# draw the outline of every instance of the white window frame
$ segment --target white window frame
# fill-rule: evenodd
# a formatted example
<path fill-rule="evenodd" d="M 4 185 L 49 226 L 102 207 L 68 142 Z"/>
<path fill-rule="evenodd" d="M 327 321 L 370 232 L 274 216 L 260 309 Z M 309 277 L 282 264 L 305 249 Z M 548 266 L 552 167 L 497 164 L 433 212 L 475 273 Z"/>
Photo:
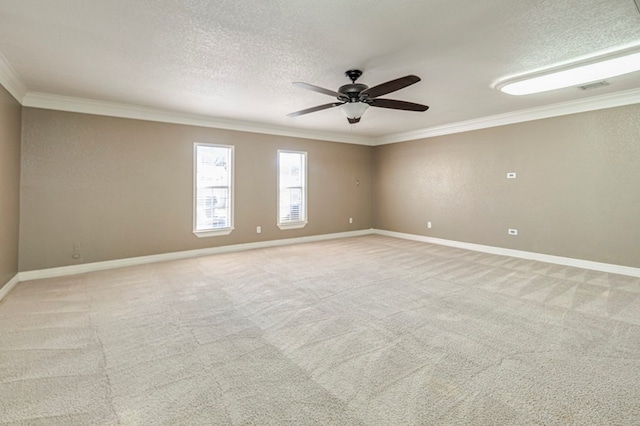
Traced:
<path fill-rule="evenodd" d="M 302 228 L 307 225 L 308 211 L 307 192 L 308 180 L 307 182 L 308 170 L 307 152 L 302 151 L 284 150 L 278 150 L 277 153 L 277 225 L 281 230 Z M 302 184 L 302 207 L 303 217 L 297 221 L 289 221 L 283 222 L 281 221 L 280 202 L 281 191 L 280 182 L 280 153 L 293 153 L 302 155 L 303 161 L 303 166 L 304 170 Z"/>
<path fill-rule="evenodd" d="M 193 150 L 193 233 L 199 238 L 203 237 L 220 236 L 229 235 L 234 229 L 234 203 L 235 199 L 234 192 L 234 179 L 235 165 L 234 146 L 218 144 L 195 142 Z M 228 183 L 229 205 L 229 219 L 228 226 L 223 228 L 216 228 L 197 230 L 197 172 L 198 163 L 197 152 L 199 146 L 215 147 L 220 148 L 226 148 L 230 150 L 230 166 Z"/>

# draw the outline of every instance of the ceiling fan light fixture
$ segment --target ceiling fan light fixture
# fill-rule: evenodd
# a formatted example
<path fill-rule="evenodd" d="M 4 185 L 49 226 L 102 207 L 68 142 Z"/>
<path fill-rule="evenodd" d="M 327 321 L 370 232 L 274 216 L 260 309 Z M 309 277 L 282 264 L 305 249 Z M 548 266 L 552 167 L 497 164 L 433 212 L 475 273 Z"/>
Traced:
<path fill-rule="evenodd" d="M 369 107 L 368 103 L 360 102 L 347 102 L 340 106 L 341 110 L 347 118 L 355 119 L 359 119 L 365 112 Z"/>
<path fill-rule="evenodd" d="M 576 64 L 549 72 L 537 73 L 527 78 L 520 77 L 514 80 L 512 79 L 498 83 L 495 87 L 503 92 L 512 95 L 526 95 L 575 86 L 579 86 L 589 82 L 600 81 L 640 70 L 640 51 L 622 56 L 612 58 L 610 57 L 595 61 L 592 60 L 588 63 Z"/>

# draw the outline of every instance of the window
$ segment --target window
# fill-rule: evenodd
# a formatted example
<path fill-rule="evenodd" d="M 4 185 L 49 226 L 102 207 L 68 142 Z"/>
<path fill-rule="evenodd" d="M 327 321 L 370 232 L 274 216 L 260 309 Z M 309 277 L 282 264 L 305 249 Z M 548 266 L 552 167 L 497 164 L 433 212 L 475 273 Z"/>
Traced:
<path fill-rule="evenodd" d="M 194 148 L 194 233 L 200 237 L 229 234 L 233 229 L 233 146 L 218 145 L 195 143 Z"/>
<path fill-rule="evenodd" d="M 301 228 L 307 224 L 306 191 L 306 152 L 283 151 L 279 149 L 278 154 L 278 227 L 284 229 Z"/>

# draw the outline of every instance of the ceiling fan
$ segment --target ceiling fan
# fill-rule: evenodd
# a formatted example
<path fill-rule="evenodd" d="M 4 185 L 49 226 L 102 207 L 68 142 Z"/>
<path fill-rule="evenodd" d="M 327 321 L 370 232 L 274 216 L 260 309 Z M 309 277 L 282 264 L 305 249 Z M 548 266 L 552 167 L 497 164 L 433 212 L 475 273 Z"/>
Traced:
<path fill-rule="evenodd" d="M 336 97 L 338 101 L 294 112 L 286 116 L 294 117 L 338 106 L 347 117 L 349 123 L 354 124 L 359 122 L 361 117 L 369 106 L 376 107 L 409 111 L 426 111 L 429 107 L 421 104 L 391 99 L 379 99 L 379 97 L 416 83 L 421 80 L 418 76 L 410 75 L 386 82 L 370 88 L 366 85 L 355 82 L 362 74 L 362 70 L 349 70 L 344 73 L 353 82 L 340 87 L 337 92 L 303 82 L 293 82 L 295 86 Z"/>

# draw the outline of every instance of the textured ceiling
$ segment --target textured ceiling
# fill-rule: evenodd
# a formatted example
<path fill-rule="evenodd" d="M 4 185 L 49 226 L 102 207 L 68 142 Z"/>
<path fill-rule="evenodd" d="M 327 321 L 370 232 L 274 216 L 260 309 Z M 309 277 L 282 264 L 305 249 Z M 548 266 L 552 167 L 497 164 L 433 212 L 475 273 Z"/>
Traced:
<path fill-rule="evenodd" d="M 286 0 L 256 1 L 156 0 L 1 0 L 0 5 L 0 52 L 31 93 L 35 92 L 134 105 L 168 111 L 298 129 L 376 137 L 422 129 L 640 87 L 640 72 L 609 80 L 610 85 L 590 92 L 572 88 L 523 97 L 508 96 L 491 87 L 497 80 L 570 61 L 640 44 L 640 15 L 633 0 L 547 0 L 525 1 L 503 0 L 472 1 L 464 0 Z M 359 82 L 372 86 L 410 73 L 420 76 L 423 81 L 384 97 L 428 104 L 432 108 L 423 114 L 370 107 L 359 124 L 351 126 L 336 108 L 294 118 L 285 117 L 287 113 L 332 101 L 331 97 L 293 87 L 293 81 L 302 81 L 334 90 L 348 82 L 343 72 L 356 67 L 365 71 Z"/>

